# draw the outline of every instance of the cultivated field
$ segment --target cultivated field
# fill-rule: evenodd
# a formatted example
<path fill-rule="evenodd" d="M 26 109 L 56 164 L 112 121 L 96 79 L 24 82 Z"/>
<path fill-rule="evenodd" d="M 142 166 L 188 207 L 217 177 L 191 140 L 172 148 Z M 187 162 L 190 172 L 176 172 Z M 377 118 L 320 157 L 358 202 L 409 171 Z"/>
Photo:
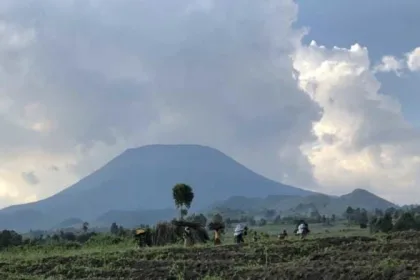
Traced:
<path fill-rule="evenodd" d="M 263 238 L 255 243 L 249 235 L 244 245 L 227 244 L 216 247 L 210 244 L 184 248 L 179 246 L 139 249 L 129 240 L 98 242 L 81 246 L 75 243 L 14 249 L 1 253 L 0 262 L 0 279 L 206 279 L 329 279 L 333 280 L 346 279 L 420 279 L 420 232 L 402 232 L 389 235 L 356 236 L 352 233 L 341 232 L 341 235 L 325 236 L 319 233 L 304 241 L 294 238 L 284 241 L 277 240 L 273 237 Z M 231 239 L 229 234 L 226 238 Z"/>

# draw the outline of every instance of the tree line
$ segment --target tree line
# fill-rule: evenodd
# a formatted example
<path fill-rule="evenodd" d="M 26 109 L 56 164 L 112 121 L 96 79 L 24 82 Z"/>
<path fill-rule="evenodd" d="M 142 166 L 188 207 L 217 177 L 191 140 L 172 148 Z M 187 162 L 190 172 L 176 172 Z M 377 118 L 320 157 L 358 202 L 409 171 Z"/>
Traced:
<path fill-rule="evenodd" d="M 382 232 L 386 233 L 394 231 L 416 230 L 420 230 L 420 206 L 405 208 L 389 208 L 384 211 L 377 209 L 369 213 L 366 209 L 360 208 L 353 208 L 349 206 L 341 217 L 347 220 L 348 224 L 357 224 L 363 228 L 370 227 L 371 232 Z M 79 233 L 61 231 L 57 233 L 44 235 L 42 232 L 31 238 L 24 239 L 20 234 L 12 230 L 3 230 L 0 234 L 0 249 L 12 246 L 29 245 L 66 242 L 75 242 L 81 244 L 88 242 L 93 239 L 97 238 L 100 234 L 93 232 L 89 232 L 89 224 L 84 222 Z M 245 223 L 251 226 L 263 226 L 269 223 L 276 224 L 297 223 L 295 222 L 303 216 L 292 217 L 288 216 L 281 217 L 274 209 L 264 209 L 259 219 L 255 219 L 255 217 L 250 215 L 243 215 L 238 218 L 234 218 L 228 217 L 224 219 L 220 213 L 217 213 L 212 216 L 213 221 L 222 221 L 228 226 L 239 223 Z M 187 215 L 194 198 L 194 193 L 191 187 L 186 184 L 176 184 L 172 189 L 172 193 L 175 205 L 180 212 L 180 219 L 190 221 L 199 224 L 205 229 L 209 218 L 202 214 L 197 214 Z M 323 223 L 327 225 L 335 223 L 338 218 L 334 215 L 328 216 L 322 215 L 314 208 L 305 219 L 309 223 Z M 116 238 L 123 238 L 133 236 L 134 230 L 126 229 L 112 222 L 109 230 L 110 234 Z M 140 225 L 140 227 L 150 227 L 147 225 Z"/>

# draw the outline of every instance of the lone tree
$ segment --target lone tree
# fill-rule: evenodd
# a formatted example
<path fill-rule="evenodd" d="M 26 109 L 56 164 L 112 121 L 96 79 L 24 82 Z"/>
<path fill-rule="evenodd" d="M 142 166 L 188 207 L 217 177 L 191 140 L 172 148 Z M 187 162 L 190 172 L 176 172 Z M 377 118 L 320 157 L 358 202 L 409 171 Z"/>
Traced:
<path fill-rule="evenodd" d="M 184 216 L 186 216 L 191 205 L 191 203 L 194 197 L 194 194 L 191 187 L 189 185 L 180 183 L 174 186 L 172 192 L 173 190 L 173 197 L 175 204 L 178 209 L 180 209 L 180 214 L 182 220 Z"/>

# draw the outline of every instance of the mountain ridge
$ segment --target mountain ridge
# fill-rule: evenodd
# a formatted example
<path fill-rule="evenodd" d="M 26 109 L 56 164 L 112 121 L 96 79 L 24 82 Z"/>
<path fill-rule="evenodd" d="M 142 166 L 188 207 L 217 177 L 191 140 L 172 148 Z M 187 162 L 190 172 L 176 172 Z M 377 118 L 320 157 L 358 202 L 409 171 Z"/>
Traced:
<path fill-rule="evenodd" d="M 262 197 L 272 194 L 306 196 L 314 192 L 283 184 L 267 178 L 253 171 L 217 149 L 206 146 L 192 144 L 172 145 L 157 144 L 128 149 L 105 164 L 100 168 L 63 190 L 45 199 L 31 203 L 10 206 L 0 210 L 0 219 L 4 221 L 3 226 L 16 225 L 15 221 L 7 223 L 6 214 L 15 215 L 20 211 L 25 210 L 35 213 L 42 213 L 49 216 L 49 220 L 56 225 L 66 219 L 74 217 L 85 220 L 93 220 L 111 210 L 118 211 L 156 210 L 173 207 L 173 202 L 171 188 L 177 183 L 186 183 L 192 186 L 196 195 L 192 206 L 192 210 L 205 208 L 215 202 L 237 194 L 249 197 Z"/>
<path fill-rule="evenodd" d="M 384 210 L 391 207 L 399 208 L 399 206 L 380 197 L 364 189 L 358 188 L 349 193 L 344 194 L 339 196 L 335 196 L 323 194 L 314 194 L 303 197 L 295 196 L 268 196 L 265 198 L 258 198 L 232 197 L 224 201 L 216 202 L 213 209 L 227 209 L 256 212 L 266 209 L 271 209 L 275 210 L 281 215 L 293 215 L 302 213 L 303 209 L 315 208 L 320 214 L 329 215 L 335 214 L 335 215 L 344 213 L 344 212 L 348 206 L 355 208 L 363 208 L 369 211 L 380 209 Z"/>

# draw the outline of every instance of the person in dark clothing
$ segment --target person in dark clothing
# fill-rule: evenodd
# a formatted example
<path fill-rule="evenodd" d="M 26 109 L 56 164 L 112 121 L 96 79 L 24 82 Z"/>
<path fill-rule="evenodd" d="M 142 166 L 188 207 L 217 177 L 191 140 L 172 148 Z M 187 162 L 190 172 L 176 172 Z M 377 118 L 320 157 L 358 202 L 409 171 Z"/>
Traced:
<path fill-rule="evenodd" d="M 151 233 L 149 228 L 145 228 L 147 229 L 137 229 L 135 233 L 135 238 L 137 241 L 139 247 L 152 246 Z"/>
<path fill-rule="evenodd" d="M 286 238 L 288 235 L 286 230 L 283 231 L 283 232 L 279 234 L 278 238 L 282 240 Z"/>
<path fill-rule="evenodd" d="M 235 241 L 237 244 L 242 243 L 244 243 L 243 233 L 241 233 L 235 236 Z"/>

